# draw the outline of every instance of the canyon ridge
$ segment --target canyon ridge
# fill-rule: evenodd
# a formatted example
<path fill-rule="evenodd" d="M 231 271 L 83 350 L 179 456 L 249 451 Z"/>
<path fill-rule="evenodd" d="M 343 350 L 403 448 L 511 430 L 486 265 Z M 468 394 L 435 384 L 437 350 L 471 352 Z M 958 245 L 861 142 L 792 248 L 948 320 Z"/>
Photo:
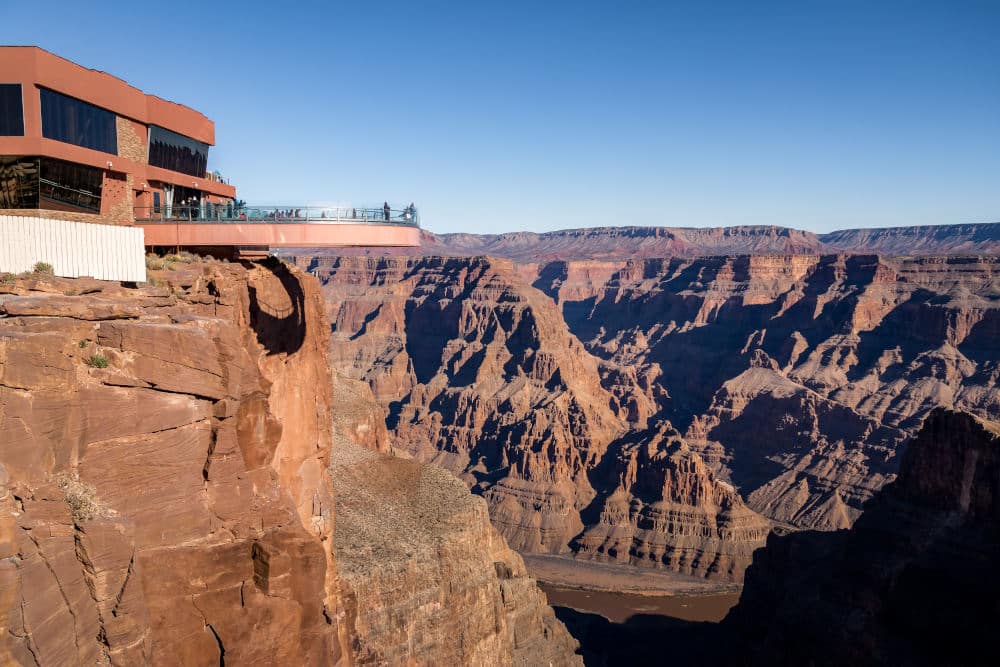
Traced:
<path fill-rule="evenodd" d="M 366 383 L 385 412 L 393 446 L 419 459 L 449 468 L 489 503 L 492 522 L 516 550 L 664 569 L 719 581 L 737 582 L 770 531 L 847 529 L 859 517 L 865 502 L 896 476 L 905 444 L 935 406 L 955 407 L 994 421 L 999 418 L 1000 260 L 994 255 L 818 254 L 832 236 L 793 254 L 757 254 L 593 260 L 525 261 L 507 246 L 504 257 L 470 256 L 375 257 L 298 254 L 296 264 L 320 279 L 332 328 L 330 361 L 342 374 Z M 940 228 L 905 228 L 835 236 L 842 245 L 890 244 L 890 239 L 921 237 L 948 249 L 996 235 L 995 225 L 953 227 L 943 242 Z M 574 254 L 594 256 L 610 238 L 665 239 L 666 232 L 654 227 L 637 237 L 627 228 L 610 236 L 602 229 L 529 236 L 532 254 L 554 238 L 574 237 Z M 760 228 L 701 231 L 712 239 L 786 238 Z M 459 238 L 476 251 L 519 235 Z"/>

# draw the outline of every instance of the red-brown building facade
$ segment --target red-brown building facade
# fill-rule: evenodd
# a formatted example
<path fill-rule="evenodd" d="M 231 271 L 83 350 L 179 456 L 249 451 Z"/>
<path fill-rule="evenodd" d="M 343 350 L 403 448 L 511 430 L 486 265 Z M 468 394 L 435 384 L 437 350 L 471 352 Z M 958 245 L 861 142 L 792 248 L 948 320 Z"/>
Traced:
<path fill-rule="evenodd" d="M 14 214 L 116 224 L 132 224 L 136 210 L 151 210 L 171 206 L 203 211 L 206 218 L 213 207 L 231 206 L 236 194 L 235 188 L 207 172 L 208 151 L 215 142 L 215 124 L 198 111 L 145 93 L 104 72 L 88 69 L 34 46 L 4 46 L 0 48 L 0 213 Z"/>

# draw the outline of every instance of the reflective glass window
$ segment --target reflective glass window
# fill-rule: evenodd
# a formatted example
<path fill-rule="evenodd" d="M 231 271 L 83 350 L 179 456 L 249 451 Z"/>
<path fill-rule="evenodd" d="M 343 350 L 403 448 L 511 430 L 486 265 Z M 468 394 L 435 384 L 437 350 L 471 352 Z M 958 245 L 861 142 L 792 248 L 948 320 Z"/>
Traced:
<path fill-rule="evenodd" d="M 155 166 L 198 177 L 204 179 L 207 169 L 208 145 L 172 131 L 158 126 L 149 126 L 149 164 Z"/>
<path fill-rule="evenodd" d="M 0 136 L 24 136 L 24 124 L 21 85 L 0 83 Z"/>
<path fill-rule="evenodd" d="M 117 139 L 116 118 L 114 113 L 82 101 L 45 88 L 40 88 L 42 123 L 42 133 L 44 137 L 112 154 L 117 154 Z"/>
<path fill-rule="evenodd" d="M 103 171 L 96 168 L 48 158 L 40 158 L 39 207 L 43 209 L 100 213 Z"/>
<path fill-rule="evenodd" d="M 0 209 L 38 209 L 39 185 L 39 161 L 37 157 L 2 156 L 0 160 Z"/>

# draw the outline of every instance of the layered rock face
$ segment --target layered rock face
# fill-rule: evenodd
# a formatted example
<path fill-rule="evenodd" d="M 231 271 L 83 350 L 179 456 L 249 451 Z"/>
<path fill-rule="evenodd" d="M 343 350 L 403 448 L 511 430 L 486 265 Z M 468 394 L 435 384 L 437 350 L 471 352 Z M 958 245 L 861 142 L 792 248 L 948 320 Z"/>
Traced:
<path fill-rule="evenodd" d="M 635 368 L 594 357 L 569 330 L 555 301 L 525 282 L 520 266 L 489 259 L 354 259 L 307 263 L 323 280 L 334 328 L 330 359 L 344 372 L 369 383 L 377 399 L 387 408 L 393 442 L 421 460 L 437 462 L 460 476 L 488 502 L 493 522 L 514 549 L 553 553 L 576 551 L 588 557 L 616 560 L 738 580 L 755 547 L 763 544 L 770 522 L 747 509 L 737 493 L 714 477 L 697 452 L 677 443 L 669 422 L 645 432 L 650 415 L 657 411 L 658 390 Z"/>
<path fill-rule="evenodd" d="M 348 661 L 347 633 L 331 545 L 333 500 L 327 468 L 330 446 L 331 393 L 326 353 L 328 331 L 314 282 L 276 262 L 250 267 L 215 262 L 181 265 L 175 270 L 151 272 L 162 286 L 133 289 L 96 281 L 27 277 L 0 286 L 0 445 L 0 662 L 30 665 L 81 664 L 334 664 Z"/>
<path fill-rule="evenodd" d="M 703 461 L 667 422 L 656 427 L 636 432 L 615 444 L 614 450 L 594 472 L 601 501 L 592 508 L 600 514 L 571 545 L 580 557 L 643 565 L 656 564 L 681 573 L 738 581 L 753 552 L 766 538 L 771 526 L 761 516 L 749 509 L 731 486 L 717 480 Z"/>
<path fill-rule="evenodd" d="M 517 232 L 498 234 L 436 234 L 423 229 L 420 247 L 392 249 L 348 248 L 331 251 L 336 255 L 479 256 L 484 255 L 510 259 L 520 262 L 546 262 L 564 260 L 622 260 L 670 257 L 692 258 L 717 255 L 766 254 L 818 254 L 844 252 L 890 256 L 957 254 L 993 255 L 1000 253 L 1000 223 L 986 223 L 841 230 L 819 235 L 797 229 L 768 225 L 706 228 L 658 227 L 607 227 L 572 229 L 541 233 Z"/>
<path fill-rule="evenodd" d="M 345 390 L 338 404 L 334 454 L 330 470 L 337 492 L 335 546 L 349 611 L 356 632 L 352 649 L 358 665 L 530 665 L 582 665 L 575 653 L 576 644 L 546 602 L 544 595 L 527 575 L 521 559 L 490 524 L 485 501 L 470 494 L 463 482 L 439 467 L 385 454 L 389 447 L 384 433 L 370 427 L 371 401 L 365 397 L 366 384 L 337 377 L 334 384 Z"/>
<path fill-rule="evenodd" d="M 711 258 L 696 260 L 653 260 L 626 263 L 601 284 L 598 271 L 583 273 L 559 266 L 541 266 L 535 284 L 559 302 L 568 324 L 594 354 L 621 367 L 632 366 L 661 394 L 649 395 L 720 478 L 735 485 L 751 507 L 774 520 L 798 527 L 836 528 L 849 526 L 872 493 L 890 480 L 897 467 L 896 451 L 933 407 L 950 404 L 992 418 L 1000 417 L 1000 395 L 996 383 L 1000 360 L 1000 339 L 996 334 L 1000 308 L 1000 262 L 995 258 L 934 258 L 894 260 L 876 256 L 818 256 Z"/>
<path fill-rule="evenodd" d="M 563 553 L 736 578 L 772 522 L 796 528 L 838 529 L 851 525 L 868 499 L 895 475 L 902 444 L 936 405 L 954 406 L 993 419 L 1000 418 L 1000 262 L 994 257 L 938 257 L 895 259 L 876 256 L 796 255 L 515 264 L 486 258 L 301 258 L 300 263 L 321 278 L 334 328 L 330 356 L 354 378 L 366 381 L 388 413 L 395 444 L 422 459 L 442 462 L 488 500 L 494 523 L 516 549 Z"/>
<path fill-rule="evenodd" d="M 889 665 L 992 664 L 995 660 L 995 629 L 1000 618 L 997 602 L 1000 584 L 1000 426 L 961 413 L 940 409 L 932 413 L 904 455 L 898 478 L 875 497 L 852 529 L 833 533 L 806 532 L 771 538 L 749 568 L 741 600 L 722 624 L 719 646 L 726 646 L 726 663 L 746 665 L 828 665 L 861 664 Z"/>
<path fill-rule="evenodd" d="M 842 230 L 821 235 L 820 239 L 828 249 L 849 252 L 876 253 L 892 255 L 943 254 L 965 254 L 994 255 L 1000 252 L 1000 222 L 979 224 L 938 225 Z"/>
<path fill-rule="evenodd" d="M 589 260 L 639 258 L 674 256 L 692 257 L 709 254 L 746 253 L 821 253 L 825 248 L 817 236 L 809 232 L 774 226 L 762 225 L 711 228 L 647 227 L 613 227 L 574 229 L 542 233 L 516 232 L 497 234 L 436 234 L 422 230 L 420 247 L 395 249 L 378 253 L 424 256 L 495 256 L 523 262 L 566 260 Z M 338 249 L 336 254 L 353 255 L 367 254 L 369 249 Z"/>

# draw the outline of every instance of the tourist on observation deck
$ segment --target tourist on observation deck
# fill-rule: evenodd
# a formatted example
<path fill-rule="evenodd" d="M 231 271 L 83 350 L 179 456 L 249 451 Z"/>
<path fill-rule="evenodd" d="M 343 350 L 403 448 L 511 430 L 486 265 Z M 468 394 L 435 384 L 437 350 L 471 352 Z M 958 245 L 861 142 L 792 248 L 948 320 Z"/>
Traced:
<path fill-rule="evenodd" d="M 385 202 L 384 203 L 383 210 L 385 222 L 390 220 L 391 209 L 387 201 Z"/>

